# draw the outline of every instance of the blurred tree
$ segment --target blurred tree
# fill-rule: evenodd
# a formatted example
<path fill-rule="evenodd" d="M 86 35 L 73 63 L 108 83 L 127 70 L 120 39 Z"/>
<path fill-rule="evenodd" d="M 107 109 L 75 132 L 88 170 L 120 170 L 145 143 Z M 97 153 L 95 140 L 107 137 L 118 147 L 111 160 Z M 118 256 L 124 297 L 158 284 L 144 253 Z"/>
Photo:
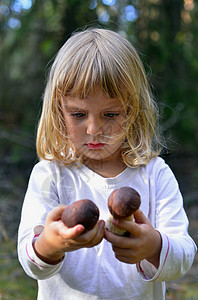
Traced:
<path fill-rule="evenodd" d="M 198 104 L 197 100 L 198 92 L 196 81 L 198 76 L 198 55 L 196 50 L 197 44 L 198 25 L 196 19 L 198 11 L 197 4 L 192 0 L 168 0 L 164 1 L 160 0 L 140 0 L 133 3 L 138 12 L 138 16 L 137 20 L 128 26 L 128 35 L 131 40 L 135 40 L 136 47 L 141 49 L 142 58 L 145 63 L 146 70 L 150 72 L 148 65 L 153 69 L 150 75 L 150 80 L 155 89 L 154 92 L 160 101 L 163 108 L 163 129 L 166 135 L 173 135 L 172 139 L 181 143 L 185 151 L 196 151 L 198 139 L 197 134 L 197 127 L 198 123 L 197 112 Z"/>
<path fill-rule="evenodd" d="M 1 44 L 0 51 L 0 119 L 1 128 L 0 135 L 2 146 L 0 152 L 10 153 L 10 158 L 15 160 L 22 161 L 27 154 L 26 148 L 21 150 L 19 155 L 18 145 L 25 145 L 33 148 L 32 137 L 40 108 L 40 102 L 44 87 L 46 74 L 46 66 L 71 32 L 79 26 L 84 26 L 92 20 L 96 18 L 96 14 L 94 10 L 88 9 L 88 5 L 89 1 L 72 0 L 64 1 L 52 1 L 40 0 L 30 4 L 29 9 L 25 9 L 22 1 L 17 0 L 13 1 L 1 1 L 0 8 Z M 30 133 L 29 136 L 21 133 Z"/>
<path fill-rule="evenodd" d="M 192 0 L 130 0 L 57 0 L 41 0 L 37 1 L 29 0 L 2 0 L 0 4 L 0 37 L 1 41 L 0 54 L 0 123 L 1 129 L 0 133 L 1 143 L 4 147 L 4 151 L 20 161 L 28 153 L 23 148 L 19 150 L 17 143 L 33 149 L 34 142 L 32 137 L 40 108 L 41 98 L 45 83 L 45 77 L 49 62 L 61 46 L 74 30 L 88 26 L 99 26 L 116 30 L 130 39 L 139 50 L 143 60 L 156 96 L 163 105 L 163 123 L 164 131 L 167 135 L 171 132 L 178 141 L 183 144 L 185 149 L 191 150 L 196 149 L 197 135 L 197 119 L 196 114 L 198 93 L 196 80 L 198 75 L 198 64 L 197 43 L 198 27 L 197 18 L 198 10 L 197 3 Z"/>

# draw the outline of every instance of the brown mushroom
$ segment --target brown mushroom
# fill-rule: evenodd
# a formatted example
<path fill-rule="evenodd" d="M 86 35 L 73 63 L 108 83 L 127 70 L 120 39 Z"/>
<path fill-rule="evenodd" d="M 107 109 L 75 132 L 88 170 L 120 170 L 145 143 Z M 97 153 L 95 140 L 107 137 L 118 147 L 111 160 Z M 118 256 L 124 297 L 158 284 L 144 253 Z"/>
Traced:
<path fill-rule="evenodd" d="M 110 213 L 110 217 L 106 222 L 106 228 L 112 232 L 118 235 L 128 235 L 128 233 L 126 230 L 112 224 L 112 219 L 120 219 L 133 220 L 133 215 L 136 210 L 140 207 L 141 199 L 140 201 L 140 196 L 137 191 L 132 188 L 128 187 L 122 187 L 119 189 L 115 189 L 110 195 L 108 199 L 108 206 Z"/>
<path fill-rule="evenodd" d="M 64 210 L 61 218 L 63 222 L 66 226 L 70 228 L 73 227 L 78 224 L 82 224 L 85 228 L 85 230 L 89 230 L 93 228 L 96 224 L 99 218 L 99 210 L 97 206 L 95 205 L 93 201 L 87 199 L 83 199 L 74 202 Z"/>

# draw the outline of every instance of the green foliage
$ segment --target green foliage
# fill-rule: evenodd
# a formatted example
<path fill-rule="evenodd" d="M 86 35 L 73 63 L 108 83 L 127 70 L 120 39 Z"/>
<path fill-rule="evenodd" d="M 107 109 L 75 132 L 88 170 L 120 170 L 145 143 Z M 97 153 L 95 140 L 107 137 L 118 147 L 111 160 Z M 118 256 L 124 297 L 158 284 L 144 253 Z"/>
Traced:
<path fill-rule="evenodd" d="M 5 299 L 14 300 L 31 300 L 36 299 L 37 291 L 37 285 L 36 281 L 26 276 L 19 263 L 17 259 L 16 249 L 15 244 L 11 241 L 8 241 L 1 243 L 0 262 L 1 267 L 0 270 L 0 299 L 7 300 Z"/>
<path fill-rule="evenodd" d="M 167 293 L 166 300 L 198 300 L 198 293 L 197 282 L 186 282 L 181 286 L 176 283 L 175 283 L 167 289 Z"/>
<path fill-rule="evenodd" d="M 185 151 L 195 152 L 197 143 L 197 112 L 198 104 L 197 100 L 198 94 L 197 84 L 198 70 L 197 65 L 198 61 L 197 46 L 197 38 L 198 28 L 195 19 L 197 16 L 197 3 L 194 1 L 185 1 L 181 0 L 171 1 L 145 1 L 143 0 L 138 2 L 139 17 L 136 22 L 128 26 L 128 34 L 132 41 L 134 33 L 136 37 L 135 43 L 143 53 L 142 58 L 145 63 L 150 65 L 152 69 L 150 76 L 150 83 L 155 87 L 156 96 L 164 108 L 163 121 L 164 132 L 167 136 L 171 133 L 174 140 L 181 144 Z"/>
<path fill-rule="evenodd" d="M 100 26 L 118 31 L 127 36 L 139 50 L 148 73 L 150 82 L 154 89 L 154 94 L 163 107 L 163 124 L 165 136 L 171 135 L 174 140 L 183 145 L 183 149 L 189 151 L 196 151 L 197 137 L 197 120 L 196 113 L 198 104 L 197 100 L 198 96 L 197 82 L 198 72 L 198 56 L 197 47 L 198 25 L 197 21 L 198 9 L 196 1 L 185 1 L 181 0 L 171 1 L 150 0 L 128 1 L 81 0 L 51 1 L 41 0 L 28 2 L 31 4 L 28 9 L 22 6 L 19 8 L 20 1 L 3 0 L 0 6 L 1 45 L 0 50 L 0 124 L 7 130 L 14 132 L 20 129 L 33 134 L 41 107 L 41 100 L 45 84 L 46 73 L 51 60 L 57 51 L 73 31 L 90 26 Z M 10 21 L 14 19 L 15 23 Z"/>

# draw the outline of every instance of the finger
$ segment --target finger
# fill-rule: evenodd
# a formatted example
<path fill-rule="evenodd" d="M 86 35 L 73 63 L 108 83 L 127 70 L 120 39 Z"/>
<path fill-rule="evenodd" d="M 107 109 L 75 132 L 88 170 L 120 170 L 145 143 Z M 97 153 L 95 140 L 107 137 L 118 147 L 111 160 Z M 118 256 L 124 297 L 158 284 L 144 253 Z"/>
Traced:
<path fill-rule="evenodd" d="M 105 228 L 104 235 L 105 239 L 113 245 L 113 247 L 126 248 L 130 248 L 131 246 L 131 239 L 130 239 L 127 237 L 115 235 L 115 234 L 106 229 Z"/>
<path fill-rule="evenodd" d="M 83 225 L 79 224 L 71 228 L 66 227 L 62 222 L 60 222 L 58 230 L 59 234 L 65 239 L 76 239 L 82 234 L 85 229 Z M 58 227 L 58 224 L 57 225 Z"/>
<path fill-rule="evenodd" d="M 48 213 L 46 220 L 46 222 L 52 222 L 60 220 L 63 212 L 66 207 L 68 206 L 66 205 L 60 205 L 56 207 Z"/>
<path fill-rule="evenodd" d="M 134 217 L 135 221 L 123 220 L 117 220 L 113 219 L 112 222 L 115 225 L 124 229 L 128 231 L 134 236 L 138 237 L 141 233 L 141 228 L 139 225 L 145 224 L 150 225 L 152 224 L 149 221 L 140 209 L 134 213 Z"/>
<path fill-rule="evenodd" d="M 104 236 L 104 230 L 105 222 L 102 220 L 101 219 L 98 223 L 98 228 L 97 233 L 92 242 L 93 242 L 93 245 L 95 245 L 99 244 L 102 240 Z"/>
<path fill-rule="evenodd" d="M 137 225 L 134 221 L 124 220 L 114 220 L 113 218 L 112 223 L 115 225 L 123 229 L 124 229 L 130 233 L 134 236 L 138 237 L 139 236 L 141 232 L 141 228 L 140 227 L 138 223 Z"/>
<path fill-rule="evenodd" d="M 115 257 L 120 261 L 124 263 L 131 264 L 135 264 L 139 261 L 136 261 L 136 259 L 133 259 L 130 257 L 123 256 L 115 254 Z"/>
<path fill-rule="evenodd" d="M 86 243 L 84 244 L 88 243 L 95 238 L 101 225 L 100 224 L 98 221 L 95 226 L 90 230 L 84 232 L 78 239 L 78 240 L 82 240 L 80 241 Z"/>
<path fill-rule="evenodd" d="M 150 224 L 149 220 L 147 219 L 143 212 L 139 209 L 134 213 L 135 222 L 139 224 Z"/>
<path fill-rule="evenodd" d="M 121 248 L 114 246 L 112 248 L 114 252 L 116 258 L 121 261 L 127 263 L 138 263 L 136 262 L 140 261 L 140 257 L 138 255 L 137 257 L 136 251 L 133 251 L 133 249 L 127 249 Z"/>
<path fill-rule="evenodd" d="M 121 248 L 113 245 L 112 248 L 112 249 L 116 255 L 128 257 L 137 257 L 136 252 L 136 250 L 132 248 Z"/>
<path fill-rule="evenodd" d="M 101 237 L 99 236 L 104 236 L 104 232 L 105 222 L 104 220 L 99 220 L 96 227 L 97 231 L 96 232 L 96 236 Z"/>
<path fill-rule="evenodd" d="M 76 242 L 80 244 L 84 247 L 92 247 L 100 243 L 104 236 L 104 228 L 105 222 L 102 220 L 100 220 L 95 226 L 93 229 L 88 231 L 84 233 L 78 237 L 77 236 Z"/>
<path fill-rule="evenodd" d="M 105 221 L 103 220 L 99 220 L 98 223 L 98 227 L 99 225 L 101 229 L 104 229 L 105 225 Z"/>

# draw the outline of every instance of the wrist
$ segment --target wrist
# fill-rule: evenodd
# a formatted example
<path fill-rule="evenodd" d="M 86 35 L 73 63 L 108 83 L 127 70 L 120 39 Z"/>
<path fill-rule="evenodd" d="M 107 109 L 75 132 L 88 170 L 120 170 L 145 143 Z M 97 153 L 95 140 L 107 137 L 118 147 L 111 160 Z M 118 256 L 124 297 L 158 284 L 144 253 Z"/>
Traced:
<path fill-rule="evenodd" d="M 32 245 L 35 253 L 39 259 L 40 259 L 44 262 L 48 264 L 50 264 L 54 265 L 59 263 L 64 259 L 65 255 L 65 254 L 61 252 L 62 253 L 48 253 L 46 245 L 44 247 L 40 241 L 40 237 L 35 241 L 34 241 Z M 42 250 L 45 249 L 45 251 Z"/>
<path fill-rule="evenodd" d="M 155 252 L 152 257 L 147 258 L 147 261 L 154 265 L 156 269 L 158 269 L 160 262 L 160 256 L 162 244 L 162 240 L 161 235 L 156 229 L 157 238 L 156 241 L 157 241 L 155 249 Z"/>

